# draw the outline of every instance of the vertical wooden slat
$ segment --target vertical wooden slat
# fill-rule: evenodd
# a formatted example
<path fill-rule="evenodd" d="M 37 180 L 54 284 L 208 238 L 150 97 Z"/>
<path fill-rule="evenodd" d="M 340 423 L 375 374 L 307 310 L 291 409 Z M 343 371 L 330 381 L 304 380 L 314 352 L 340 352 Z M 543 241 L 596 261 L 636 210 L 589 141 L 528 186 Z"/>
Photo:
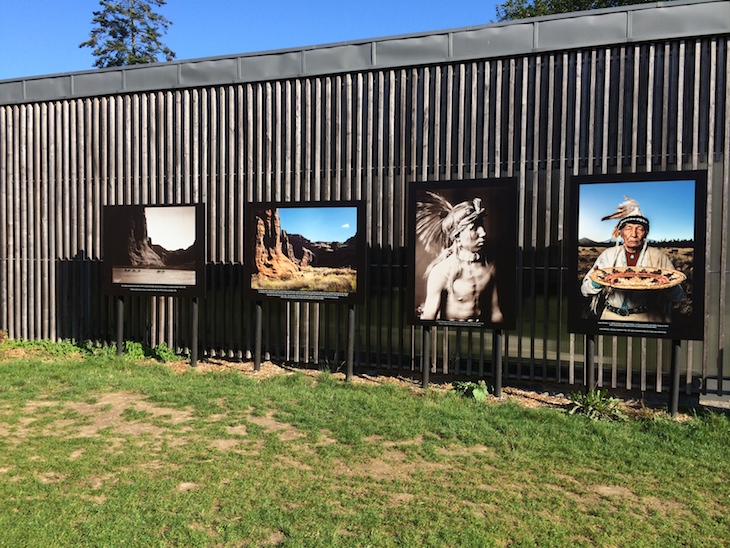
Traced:
<path fill-rule="evenodd" d="M 383 288 L 384 263 L 385 231 L 384 213 L 385 209 L 384 200 L 384 195 L 386 184 L 384 180 L 384 142 L 386 125 L 385 120 L 386 116 L 385 77 L 383 71 L 378 71 L 377 76 L 377 91 L 378 95 L 375 130 L 378 137 L 376 140 L 373 193 L 371 196 L 374 206 L 375 225 L 373 242 L 375 251 L 373 258 L 377 269 L 378 282 L 377 301 L 374 305 L 376 317 L 376 359 L 378 363 L 382 362 L 383 350 L 382 332 L 385 303 Z"/>
<path fill-rule="evenodd" d="M 13 135 L 12 126 L 9 120 L 8 107 L 0 107 L 0 239 L 0 330 L 7 332 L 9 327 L 8 295 L 9 291 L 8 260 L 8 245 L 9 239 L 8 235 L 12 228 L 8 221 L 8 194 L 10 186 L 10 171 L 8 167 L 12 162 L 12 148 L 10 143 Z"/>
<path fill-rule="evenodd" d="M 647 100 L 645 107 L 646 121 L 646 135 L 640 137 L 646 141 L 646 161 L 645 168 L 647 172 L 653 171 L 654 139 L 653 131 L 654 117 L 655 72 L 656 70 L 656 46 L 652 43 L 649 47 L 648 56 Z"/>
<path fill-rule="evenodd" d="M 596 106 L 597 99 L 596 94 L 597 80 L 596 82 L 597 62 L 597 51 L 595 49 L 591 50 L 589 67 L 588 82 L 589 91 L 588 98 L 588 124 L 586 130 L 588 138 L 586 156 L 587 168 L 587 172 L 590 176 L 594 173 L 595 141 L 596 125 L 595 121 L 596 117 Z"/>
<path fill-rule="evenodd" d="M 495 153 L 494 151 L 495 177 L 500 177 L 502 172 L 502 167 L 503 157 L 501 149 L 501 145 L 503 132 L 502 125 L 503 95 L 502 97 L 503 85 L 502 81 L 504 68 L 504 61 L 500 58 L 497 62 L 495 78 L 495 100 L 494 113 L 495 111 L 494 128 L 491 138 L 494 142 Z"/>
<path fill-rule="evenodd" d="M 215 90 L 210 90 L 207 98 L 210 108 L 204 110 L 204 125 L 207 121 L 207 127 L 203 127 L 203 134 L 207 137 L 208 145 L 203 149 L 210 152 L 206 155 L 207 162 L 204 179 L 201 183 L 207 190 L 208 230 L 209 254 L 212 262 L 216 263 L 220 261 L 220 251 L 219 247 L 221 222 L 219 212 L 220 203 L 218 198 L 219 190 L 218 168 L 224 166 L 219 166 L 219 157 L 217 153 L 219 141 L 218 128 L 218 95 Z"/>
<path fill-rule="evenodd" d="M 234 235 L 234 247 L 232 261 L 237 264 L 242 264 L 244 260 L 244 253 L 245 237 L 244 232 L 245 222 L 243 213 L 246 201 L 246 189 L 249 179 L 246 167 L 248 160 L 246 156 L 247 136 L 247 128 L 250 124 L 249 120 L 245 118 L 245 88 L 239 84 L 236 88 L 235 101 L 235 107 L 236 111 L 234 124 L 235 138 L 231 143 L 236 155 L 236 168 L 231 178 L 234 196 L 232 205 L 236 220 L 233 227 Z"/>
<path fill-rule="evenodd" d="M 400 108 L 399 149 L 400 155 L 397 161 L 397 182 L 400 198 L 398 202 L 396 217 L 396 224 L 400 229 L 397 245 L 397 252 L 396 259 L 400 276 L 394 281 L 393 294 L 398 303 L 398 315 L 395 320 L 398 327 L 397 349 L 398 355 L 398 364 L 401 368 L 406 366 L 406 356 L 408 344 L 406 337 L 406 331 L 409 327 L 404 326 L 404 314 L 406 297 L 403 292 L 397 291 L 399 287 L 405 286 L 403 273 L 405 269 L 406 260 L 405 256 L 407 223 L 407 185 L 409 178 L 409 173 L 407 161 L 408 143 L 415 140 L 415 133 L 409 125 L 407 120 L 409 111 L 412 107 L 410 103 L 411 98 L 408 94 L 409 72 L 403 68 L 400 72 Z"/>
<path fill-rule="evenodd" d="M 18 124 L 17 120 L 18 106 L 8 108 L 8 128 L 9 132 L 7 142 L 8 151 L 7 174 L 7 199 L 5 213 L 5 221 L 7 229 L 7 255 L 8 259 L 7 272 L 7 279 L 8 295 L 7 299 L 8 315 L 8 322 L 7 326 L 8 334 L 11 338 L 16 338 L 18 334 L 17 326 L 18 312 L 16 305 L 17 286 L 16 285 L 17 273 L 16 269 L 18 264 L 16 254 L 17 231 L 15 227 L 16 213 L 19 209 L 16 202 L 18 183 L 18 171 L 17 166 L 19 159 L 17 142 L 19 133 L 16 129 Z"/>
<path fill-rule="evenodd" d="M 297 198 L 299 200 L 307 200 L 309 196 L 309 190 L 311 186 L 313 165 L 312 152 L 312 135 L 313 131 L 312 118 L 312 85 L 311 80 L 305 80 L 304 95 L 304 119 L 306 124 L 306 128 L 302 145 L 304 148 L 304 164 L 303 168 L 304 172 L 304 177 L 302 183 L 302 190 Z"/>
<path fill-rule="evenodd" d="M 372 264 L 372 250 L 376 243 L 374 232 L 373 216 L 376 212 L 372 203 L 373 187 L 373 176 L 374 164 L 373 160 L 374 132 L 375 123 L 374 116 L 374 84 L 373 75 L 370 71 L 366 76 L 363 89 L 366 99 L 363 105 L 365 109 L 365 120 L 363 140 L 364 151 L 364 169 L 365 175 L 363 183 L 363 197 L 366 201 L 366 230 L 368 246 L 371 252 L 370 260 Z M 372 344 L 372 307 L 366 307 L 366 335 L 365 340 L 366 355 L 365 359 L 369 363 L 371 362 Z"/>
<path fill-rule="evenodd" d="M 387 282 L 384 286 L 384 300 L 387 304 L 387 314 L 385 322 L 386 335 L 385 346 L 386 357 L 385 365 L 390 368 L 394 365 L 392 360 L 393 352 L 394 312 L 396 306 L 393 289 L 393 282 L 394 260 L 398 218 L 396 214 L 398 206 L 397 187 L 395 176 L 395 163 L 397 135 L 396 131 L 397 109 L 396 105 L 397 91 L 396 75 L 395 71 L 388 71 L 388 86 L 387 127 L 388 141 L 387 164 L 383 184 L 385 228 L 387 232 L 385 239 L 386 253 L 386 276 Z"/>
<path fill-rule="evenodd" d="M 490 163 L 493 161 L 489 154 L 489 146 L 492 135 L 491 129 L 492 127 L 490 114 L 492 106 L 491 95 L 491 71 L 492 63 L 486 60 L 483 65 L 483 104 L 482 137 L 481 143 L 482 165 L 482 176 L 486 178 L 490 176 Z"/>
<path fill-rule="evenodd" d="M 28 106 L 22 105 L 20 111 L 19 167 L 20 213 L 20 254 L 19 258 L 20 270 L 20 290 L 21 300 L 20 313 L 21 323 L 20 328 L 21 338 L 29 339 L 29 323 L 32 319 L 32 309 L 29 311 L 29 285 L 32 286 L 32 270 L 29 257 L 32 247 L 32 240 L 29 242 L 30 224 L 29 217 L 32 211 L 32 204 L 29 204 L 30 198 L 29 194 L 31 187 L 32 177 L 29 173 L 29 147 L 29 141 L 32 136 L 33 128 Z"/>
<path fill-rule="evenodd" d="M 679 42 L 677 88 L 678 103 L 676 111 L 677 120 L 676 141 L 677 153 L 677 166 L 680 170 L 683 165 L 684 153 L 683 147 L 684 125 L 684 104 L 686 100 L 684 85 L 685 85 L 686 45 L 685 41 Z"/>
<path fill-rule="evenodd" d="M 330 77 L 325 77 L 320 80 L 323 93 L 323 102 L 321 132 L 322 130 L 322 145 L 320 149 L 321 158 L 320 165 L 320 176 L 321 180 L 320 193 L 316 198 L 326 202 L 332 199 L 331 195 L 332 179 L 331 174 L 332 156 L 331 152 L 332 142 L 331 140 L 333 128 L 332 110 L 333 106 L 332 89 L 332 81 Z"/>
<path fill-rule="evenodd" d="M 39 187 L 40 191 L 40 230 L 39 235 L 40 239 L 41 283 L 41 292 L 37 297 L 42 303 L 42 317 L 40 329 L 40 337 L 44 339 L 52 339 L 51 325 L 51 300 L 54 288 L 50 284 L 50 272 L 54 266 L 49 227 L 50 211 L 49 206 L 50 194 L 52 187 L 49 183 L 53 169 L 53 166 L 49 143 L 52 136 L 51 131 L 51 121 L 50 108 L 48 104 L 43 104 L 40 109 L 41 137 L 40 148 L 41 164 Z M 1 204 L 0 211 L 4 211 Z M 4 237 L 0 231 L 0 238 Z"/>
<path fill-rule="evenodd" d="M 465 109 L 466 91 L 465 87 L 466 73 L 464 64 L 459 64 L 458 79 L 459 88 L 457 110 L 456 135 L 457 141 L 456 160 L 455 158 L 456 167 L 455 171 L 457 180 L 464 177 L 464 140 L 466 134 L 465 129 L 467 125 L 465 118 Z M 454 79 L 453 74 L 449 79 L 450 83 Z M 451 173 L 455 172 L 452 170 Z"/>
<path fill-rule="evenodd" d="M 50 251 L 49 256 L 53 263 L 50 267 L 49 288 L 51 294 L 48 304 L 50 308 L 50 335 L 53 340 L 58 339 L 59 303 L 60 299 L 58 288 L 59 276 L 58 272 L 59 258 L 61 254 L 60 239 L 60 219 L 59 210 L 61 206 L 60 194 L 62 183 L 62 162 L 63 156 L 61 142 L 61 106 L 59 102 L 53 102 L 49 114 L 49 134 L 54 144 L 48 146 L 51 152 L 48 165 L 52 166 L 49 178 L 49 241 Z"/>
<path fill-rule="evenodd" d="M 188 133 L 181 130 L 189 123 L 189 114 L 186 110 L 183 115 L 183 106 L 185 94 L 185 90 L 175 90 L 167 95 L 170 106 L 167 122 L 170 142 L 168 149 L 169 159 L 169 173 L 171 190 L 167 198 L 176 203 L 190 203 L 183 195 L 183 173 L 186 162 L 186 156 L 184 152 Z"/>
<path fill-rule="evenodd" d="M 429 133 L 430 127 L 432 123 L 432 111 L 434 114 L 430 92 L 431 68 L 426 66 L 423 70 L 423 82 L 421 86 L 423 96 L 422 117 L 422 133 L 421 137 L 422 145 L 418 151 L 421 155 L 420 169 L 415 172 L 419 176 L 418 180 L 423 181 L 428 180 L 428 152 L 430 144 Z M 438 90 L 439 79 L 435 75 L 436 89 Z M 418 162 L 416 150 L 414 151 L 414 160 Z M 437 105 L 440 103 L 434 99 L 433 104 Z M 438 71 L 440 67 L 436 67 L 433 71 Z M 435 147 L 435 153 L 438 153 L 438 147 Z M 421 113 L 416 112 L 416 117 Z"/>
<path fill-rule="evenodd" d="M 293 115 L 292 129 L 294 140 L 293 145 L 294 149 L 292 152 L 294 156 L 291 176 L 292 180 L 291 184 L 293 188 L 289 192 L 289 200 L 300 201 L 302 194 L 302 148 L 303 144 L 302 135 L 304 128 L 302 117 L 302 84 L 301 80 L 295 80 L 294 85 L 293 96 L 291 101 L 293 110 L 292 117 Z"/>
<path fill-rule="evenodd" d="M 727 322 L 723 313 L 727 304 L 728 266 L 728 234 L 730 234 L 730 114 L 730 87 L 726 78 L 725 83 L 725 92 L 723 100 L 725 107 L 725 120 L 722 137 L 724 144 L 722 155 L 722 198 L 722 226 L 723 242 L 721 247 L 720 266 L 721 277 L 720 284 L 720 319 L 718 349 L 722 357 L 726 350 L 726 336 Z M 724 41 L 725 65 L 724 75 L 730 75 L 730 39 Z M 688 393 L 690 391 L 691 375 L 691 360 L 688 356 L 687 380 L 686 384 Z M 723 378 L 722 390 L 727 390 L 726 382 Z M 720 47 L 719 40 L 716 47 Z M 705 374 L 703 381 L 707 380 Z M 717 375 L 720 376 L 720 370 Z"/>
<path fill-rule="evenodd" d="M 414 68 L 410 70 L 411 86 L 410 104 L 411 102 L 409 134 L 411 136 L 410 143 L 410 163 L 408 166 L 408 178 L 413 180 L 414 182 L 418 180 L 418 155 L 419 149 L 418 144 L 425 133 L 424 131 L 418 132 L 419 118 L 426 118 L 428 114 L 425 108 L 421 111 L 418 107 L 419 103 L 419 89 L 424 89 L 424 101 L 426 93 L 422 83 L 423 79 L 418 78 L 420 73 L 418 69 Z M 418 334 L 418 342 L 423 341 L 423 327 L 416 327 L 411 325 L 409 330 L 410 332 L 410 351 L 411 357 L 410 364 L 411 370 L 423 369 L 431 366 L 423 361 L 424 349 L 417 347 L 416 340 Z M 421 357 L 419 362 L 417 354 Z"/>
<path fill-rule="evenodd" d="M 543 342 L 544 346 L 543 355 L 543 380 L 548 380 L 548 363 L 549 327 L 551 323 L 558 324 L 558 334 L 555 341 L 555 380 L 560 380 L 561 349 L 560 342 L 561 336 L 560 315 L 559 311 L 560 295 L 558 295 L 558 304 L 555 308 L 558 312 L 552 323 L 550 308 L 550 283 L 553 268 L 550 251 L 553 235 L 553 169 L 554 163 L 552 141 L 555 113 L 554 109 L 555 101 L 555 56 L 551 54 L 548 58 L 548 80 L 546 114 L 545 149 L 546 153 L 545 164 L 545 231 L 543 243 L 544 249 L 544 259 L 545 271 L 543 277 L 544 320 L 543 333 Z M 563 286 L 559 282 L 558 287 Z M 557 264 L 558 270 L 561 265 Z"/>
<path fill-rule="evenodd" d="M 669 113 L 671 98 L 670 92 L 671 58 L 671 50 L 672 46 L 669 42 L 664 45 L 662 75 L 663 80 L 661 105 L 662 107 L 661 118 L 662 122 L 660 134 L 661 144 L 659 160 L 661 170 L 666 172 L 669 155 L 668 144 L 670 134 L 668 130 Z"/>
<path fill-rule="evenodd" d="M 533 134 L 532 139 L 532 187 L 531 191 L 532 201 L 531 205 L 530 255 L 529 267 L 530 271 L 530 306 L 531 310 L 530 327 L 530 341 L 529 374 L 530 380 L 535 377 L 537 326 L 537 293 L 536 289 L 537 277 L 537 267 L 536 260 L 537 254 L 539 218 L 539 171 L 540 141 L 539 135 L 541 102 L 541 73 L 542 69 L 541 56 L 535 57 L 534 86 L 530 93 L 527 81 L 524 89 L 531 94 L 532 100 L 523 103 L 526 110 L 533 110 L 525 115 L 532 119 Z M 529 80 L 527 72 L 524 77 Z M 527 141 L 527 132 L 525 131 L 525 138 Z M 525 157 L 524 165 L 528 164 Z M 526 108 L 530 103 L 530 109 Z"/>
<path fill-rule="evenodd" d="M 442 115 L 441 117 L 443 99 L 442 98 L 442 68 L 438 66 L 433 69 L 433 101 L 431 121 L 433 125 L 433 138 L 428 142 L 424 141 L 424 146 L 423 150 L 424 156 L 423 161 L 427 171 L 424 180 L 431 179 L 438 179 L 441 172 L 442 163 L 446 163 L 446 152 L 442 157 L 441 150 L 442 130 L 441 125 Z M 431 153 L 433 156 L 433 165 L 429 166 L 428 164 Z M 429 151 L 429 146 L 432 151 Z"/>
<path fill-rule="evenodd" d="M 296 155 L 300 154 L 297 149 L 292 147 L 292 141 L 293 135 L 297 135 L 300 128 L 300 123 L 298 107 L 298 98 L 293 89 L 292 82 L 288 81 L 285 84 L 285 103 L 286 117 L 284 123 L 285 127 L 284 136 L 284 171 L 283 175 L 284 179 L 283 201 L 291 201 L 293 196 L 292 187 L 299 172 L 299 165 L 296 161 Z"/>
<path fill-rule="evenodd" d="M 723 193 L 724 185 L 716 189 L 714 173 L 716 168 L 715 161 L 715 127 L 717 62 L 716 50 L 717 40 L 713 37 L 709 42 L 709 59 L 705 58 L 705 62 L 709 63 L 708 80 L 705 85 L 708 91 L 707 147 L 706 152 L 708 189 L 707 198 L 707 219 L 711 219 L 708 224 L 705 263 L 705 272 L 713 272 L 718 265 L 722 265 L 723 251 L 720 252 L 719 261 L 713 262 L 713 248 L 725 249 L 726 245 L 722 245 L 724 235 L 728 234 L 727 231 L 718 233 L 710 227 L 719 225 L 727 229 L 727 224 L 721 224 L 726 217 L 725 208 L 726 202 L 721 201 L 717 209 L 720 214 L 720 223 L 713 219 L 713 215 L 716 210 L 712 199 L 717 193 L 722 197 L 728 197 Z M 716 306 L 724 303 L 725 291 L 725 272 L 724 268 L 717 268 L 719 274 L 717 284 L 710 284 L 710 290 L 705 289 L 705 310 L 707 311 L 711 301 L 713 307 L 712 311 L 717 319 L 717 345 L 718 351 L 717 360 L 718 392 L 723 393 L 727 392 L 728 387 L 726 382 L 724 365 L 726 360 L 724 342 L 725 315 L 721 306 Z M 716 301 L 710 297 L 715 291 L 719 291 L 720 299 Z M 728 169 L 727 163 L 724 170 Z"/>
<path fill-rule="evenodd" d="M 509 160 L 508 168 L 511 176 L 516 170 L 519 186 L 518 209 L 520 213 L 518 220 L 518 244 L 524 248 L 526 244 L 526 231 L 527 175 L 526 171 L 527 149 L 528 89 L 528 63 L 527 59 L 522 59 L 521 65 L 522 71 L 521 79 L 522 83 L 519 96 L 515 96 L 516 88 L 516 82 L 510 86 L 510 127 L 508 134 L 512 145 L 519 138 L 519 148 L 515 146 L 510 146 L 508 154 Z M 522 370 L 524 323 L 524 297 L 522 291 L 518 291 L 517 302 L 517 331 L 518 343 L 517 348 L 518 354 L 517 358 L 518 376 L 523 376 Z M 518 254 L 517 263 L 517 287 L 522 287 L 524 276 L 524 253 Z M 510 70 L 511 78 L 516 79 L 518 66 L 515 59 L 510 59 Z M 518 122 L 516 114 L 518 100 L 520 104 L 520 116 Z M 518 148 L 518 158 L 514 157 L 513 151 Z"/>
<path fill-rule="evenodd" d="M 334 187 L 331 195 L 334 200 L 341 200 L 343 195 L 342 151 L 343 129 L 342 109 L 343 91 L 343 78 L 340 74 L 329 81 L 334 82 L 332 96 L 334 114 L 332 138 L 334 147 L 333 153 L 334 157 L 331 165 Z"/>
<path fill-rule="evenodd" d="M 29 105 L 29 149 L 29 173 L 28 192 L 29 214 L 28 224 L 29 230 L 28 240 L 29 248 L 28 265 L 29 307 L 28 334 L 29 338 L 38 339 L 43 337 L 38 329 L 42 316 L 40 308 L 42 299 L 40 266 L 42 262 L 41 255 L 42 242 L 40 238 L 41 183 L 40 169 L 41 165 L 40 136 L 41 130 L 39 117 L 40 105 Z"/>
<path fill-rule="evenodd" d="M 560 85 L 560 98 L 561 104 L 559 125 L 560 129 L 560 136 L 558 158 L 558 175 L 559 179 L 558 200 L 558 216 L 557 237 L 558 241 L 564 241 L 565 208 L 567 162 L 567 148 L 566 140 L 568 103 L 569 57 L 567 53 L 563 53 L 561 57 L 562 79 Z M 559 317 L 562 317 L 564 295 L 563 290 L 564 285 L 563 280 L 564 266 L 566 262 L 566 247 L 561 245 L 560 252 L 561 265 L 559 277 Z M 570 333 L 568 341 L 568 359 L 569 383 L 573 384 L 575 334 Z M 558 382 L 562 382 L 562 369 L 560 365 L 560 352 L 562 346 L 558 346 Z M 562 328 L 558 331 L 562 332 Z"/>
<path fill-rule="evenodd" d="M 582 53 L 577 51 L 575 59 L 575 82 L 574 87 L 575 99 L 572 108 L 574 115 L 573 135 L 572 166 L 572 175 L 575 176 L 579 175 L 580 165 L 579 159 L 580 157 L 579 144 L 580 126 L 581 122 L 582 104 L 581 100 L 582 94 L 582 74 L 581 70 L 582 64 Z M 569 384 L 575 384 L 575 336 L 573 336 L 571 342 L 571 362 L 569 368 Z M 584 362 L 583 373 L 583 384 L 586 380 L 585 366 Z M 583 338 L 585 345 L 585 336 Z"/>
<path fill-rule="evenodd" d="M 273 143 L 270 150 L 271 156 L 270 164 L 267 171 L 273 174 L 273 181 L 270 183 L 273 187 L 274 191 L 273 198 L 277 201 L 281 201 L 283 197 L 282 162 L 283 149 L 282 142 L 282 127 L 283 123 L 282 112 L 282 82 L 275 82 L 273 86 L 272 95 L 271 114 L 269 119 L 274 128 L 269 140 Z"/>
<path fill-rule="evenodd" d="M 138 158 L 139 178 L 137 182 L 139 189 L 139 204 L 150 204 L 149 189 L 149 181 L 150 131 L 150 98 L 148 94 L 144 94 L 139 97 L 139 110 L 137 114 L 139 122 L 139 132 L 136 140 L 139 154 Z M 154 112 L 154 103 L 151 108 Z"/>

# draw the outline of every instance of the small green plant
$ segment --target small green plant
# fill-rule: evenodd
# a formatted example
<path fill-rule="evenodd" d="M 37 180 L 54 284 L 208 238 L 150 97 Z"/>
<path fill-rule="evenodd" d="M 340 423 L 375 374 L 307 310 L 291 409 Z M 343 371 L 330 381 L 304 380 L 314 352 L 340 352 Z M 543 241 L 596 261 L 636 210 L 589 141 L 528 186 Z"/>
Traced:
<path fill-rule="evenodd" d="M 181 357 L 163 341 L 154 347 L 153 352 L 153 356 L 159 361 L 164 362 L 177 361 L 181 359 Z"/>
<path fill-rule="evenodd" d="M 620 408 L 620 400 L 614 397 L 608 395 L 607 390 L 594 389 L 590 389 L 587 393 L 577 392 L 570 393 L 568 397 L 574 403 L 569 412 L 570 415 L 577 414 L 584 415 L 593 420 L 611 420 L 620 421 L 627 420 L 627 417 Z"/>
<path fill-rule="evenodd" d="M 486 384 L 484 380 L 479 380 L 478 382 L 468 381 L 459 381 L 452 383 L 453 389 L 461 396 L 474 399 L 477 401 L 482 402 L 486 401 L 487 397 L 493 390 Z"/>
<path fill-rule="evenodd" d="M 133 341 L 124 341 L 124 354 L 128 359 L 135 360 L 143 360 L 148 357 L 148 353 L 143 344 L 139 342 Z"/>

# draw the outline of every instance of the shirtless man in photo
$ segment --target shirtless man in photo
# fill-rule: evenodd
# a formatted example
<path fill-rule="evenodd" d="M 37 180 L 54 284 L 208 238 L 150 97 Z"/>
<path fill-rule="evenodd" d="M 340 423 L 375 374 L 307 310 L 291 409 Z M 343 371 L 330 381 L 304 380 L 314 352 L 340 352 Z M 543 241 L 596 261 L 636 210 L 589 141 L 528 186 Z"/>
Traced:
<path fill-rule="evenodd" d="M 489 321 L 496 324 L 504 320 L 499 306 L 494 265 L 488 262 L 484 252 L 486 232 L 482 222 L 485 212 L 480 199 L 476 198 L 472 201 L 464 201 L 447 210 L 440 227 L 445 248 L 426 270 L 426 298 L 420 310 L 420 319 L 425 320 L 478 321 Z M 429 193 L 433 198 L 438 195 Z"/>

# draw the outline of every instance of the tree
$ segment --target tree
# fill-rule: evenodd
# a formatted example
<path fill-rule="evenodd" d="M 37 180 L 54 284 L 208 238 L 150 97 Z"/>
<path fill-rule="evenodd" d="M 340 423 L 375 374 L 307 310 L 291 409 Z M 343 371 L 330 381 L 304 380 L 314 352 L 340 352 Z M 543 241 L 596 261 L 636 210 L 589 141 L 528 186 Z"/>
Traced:
<path fill-rule="evenodd" d="M 622 6 L 653 2 L 657 0 L 507 0 L 503 3 L 496 5 L 497 16 L 499 21 L 505 21 L 563 13 L 587 10 Z"/>
<path fill-rule="evenodd" d="M 160 7 L 166 5 L 166 0 L 100 0 L 101 11 L 93 11 L 94 17 L 91 24 L 96 25 L 91 32 L 88 40 L 80 44 L 79 48 L 88 47 L 93 48 L 93 54 L 96 58 L 94 66 L 100 68 L 150 63 L 158 61 L 158 55 L 164 55 L 166 61 L 170 61 L 175 58 L 175 53 L 161 41 L 161 37 L 172 23 L 164 17 L 152 11 L 153 7 Z"/>

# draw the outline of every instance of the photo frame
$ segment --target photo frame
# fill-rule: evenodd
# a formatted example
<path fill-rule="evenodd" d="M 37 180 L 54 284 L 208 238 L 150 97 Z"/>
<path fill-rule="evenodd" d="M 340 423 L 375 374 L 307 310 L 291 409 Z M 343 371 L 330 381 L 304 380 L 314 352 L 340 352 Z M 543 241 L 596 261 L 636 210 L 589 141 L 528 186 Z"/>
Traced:
<path fill-rule="evenodd" d="M 582 176 L 572 177 L 570 185 L 570 220 L 568 246 L 568 328 L 570 332 L 599 335 L 619 335 L 692 340 L 702 340 L 704 331 L 706 171 L 683 171 L 675 172 Z"/>
<path fill-rule="evenodd" d="M 517 298 L 516 286 L 517 242 L 517 204 L 518 186 L 515 178 L 414 182 L 409 185 L 408 226 L 410 267 L 408 272 L 409 280 L 409 315 L 412 324 L 507 329 L 514 329 L 516 322 Z"/>
<path fill-rule="evenodd" d="M 367 244 L 365 234 L 365 201 L 333 201 L 329 202 L 281 202 L 247 203 L 245 207 L 246 234 L 245 241 L 245 286 L 250 299 L 271 299 L 288 301 L 362 303 L 365 298 L 367 259 Z"/>
<path fill-rule="evenodd" d="M 205 210 L 203 204 L 183 204 L 179 205 L 108 205 L 103 207 L 103 243 L 104 247 L 103 276 L 103 286 L 106 293 L 113 295 L 139 295 L 201 297 L 205 295 Z"/>

